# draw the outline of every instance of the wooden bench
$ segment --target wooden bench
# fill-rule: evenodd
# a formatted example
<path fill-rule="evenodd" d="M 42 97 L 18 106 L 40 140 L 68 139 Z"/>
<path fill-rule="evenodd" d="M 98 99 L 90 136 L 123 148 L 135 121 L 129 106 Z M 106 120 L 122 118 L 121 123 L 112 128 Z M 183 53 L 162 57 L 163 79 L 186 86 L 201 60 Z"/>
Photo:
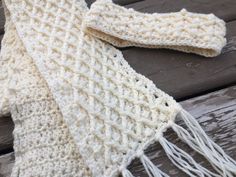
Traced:
<path fill-rule="evenodd" d="M 163 49 L 153 49 L 137 48 L 133 47 L 122 49 L 123 54 L 132 67 L 137 71 L 152 80 L 157 86 L 177 99 L 189 111 L 195 116 L 209 136 L 220 145 L 231 156 L 236 160 L 236 10 L 236 0 L 181 0 L 177 1 L 169 0 L 114 0 L 114 2 L 127 7 L 131 7 L 139 11 L 151 13 L 156 12 L 171 12 L 178 11 L 185 7 L 188 11 L 204 13 L 213 13 L 226 21 L 227 29 L 227 37 L 228 43 L 220 56 L 213 58 L 207 58 L 191 54 Z M 0 177 L 5 177 L 10 175 L 11 169 L 14 163 L 13 140 L 12 135 L 13 127 L 13 123 L 10 117 L 2 117 L 0 120 Z M 187 176 L 171 164 L 158 143 L 151 146 L 147 151 L 147 153 L 155 164 L 160 166 L 161 169 L 172 176 L 179 176 L 183 177 Z M 183 143 L 169 130 L 166 135 L 179 146 L 188 152 L 198 161 L 203 163 L 203 165 L 210 167 L 204 158 L 189 148 Z M 135 176 L 147 176 L 140 162 L 136 160 L 129 166 Z M 0 38 L 4 33 L 4 17 L 3 10 L 1 7 L 0 12 Z M 90 4 L 95 0 L 86 0 Z"/>

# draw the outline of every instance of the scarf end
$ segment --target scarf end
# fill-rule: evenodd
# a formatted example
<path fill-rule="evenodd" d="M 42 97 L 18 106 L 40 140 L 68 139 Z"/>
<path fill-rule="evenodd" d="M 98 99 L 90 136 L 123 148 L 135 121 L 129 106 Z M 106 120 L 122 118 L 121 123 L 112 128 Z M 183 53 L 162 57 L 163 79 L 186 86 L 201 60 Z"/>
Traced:
<path fill-rule="evenodd" d="M 214 168 L 215 172 L 210 171 L 198 163 L 186 152 L 178 147 L 174 144 L 169 141 L 162 135 L 157 138 L 159 142 L 164 150 L 167 156 L 171 161 L 174 165 L 191 177 L 233 177 L 236 173 L 236 161 L 227 155 L 220 146 L 219 146 L 208 137 L 195 118 L 182 108 L 178 116 L 182 119 L 187 127 L 187 129 L 174 123 L 170 126 L 182 141 L 188 145 L 189 147 L 205 157 Z M 137 156 L 140 160 L 145 169 L 145 170 L 149 177 L 170 177 L 166 173 L 162 172 L 143 152 L 141 153 L 139 152 Z M 126 168 L 121 171 L 123 177 L 134 177 L 132 173 Z"/>

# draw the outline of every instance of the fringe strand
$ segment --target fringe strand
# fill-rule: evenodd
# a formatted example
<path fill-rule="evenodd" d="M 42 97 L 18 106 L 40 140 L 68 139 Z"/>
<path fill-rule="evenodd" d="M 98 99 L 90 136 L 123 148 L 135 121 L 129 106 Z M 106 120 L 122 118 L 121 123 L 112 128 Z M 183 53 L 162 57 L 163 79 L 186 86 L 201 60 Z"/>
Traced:
<path fill-rule="evenodd" d="M 147 156 L 143 154 L 140 158 L 141 161 L 146 171 L 149 176 L 150 177 L 168 177 L 170 176 L 166 174 L 156 167 Z"/>
<path fill-rule="evenodd" d="M 186 143 L 193 149 L 204 156 L 212 165 L 217 172 L 223 177 L 233 177 L 236 173 L 236 162 L 223 151 L 223 149 L 210 139 L 206 134 L 199 124 L 192 115 L 191 115 L 186 111 L 183 109 L 180 113 L 180 115 L 183 120 L 187 126 L 191 133 L 191 134 L 185 129 L 177 124 L 173 124 L 172 129 L 176 132 L 178 136 L 182 141 Z"/>

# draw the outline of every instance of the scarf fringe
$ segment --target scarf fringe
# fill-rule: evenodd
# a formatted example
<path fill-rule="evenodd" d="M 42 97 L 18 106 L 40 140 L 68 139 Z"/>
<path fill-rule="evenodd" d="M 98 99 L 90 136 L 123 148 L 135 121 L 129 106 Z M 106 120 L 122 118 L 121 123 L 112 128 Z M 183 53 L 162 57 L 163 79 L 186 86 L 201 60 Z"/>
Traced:
<path fill-rule="evenodd" d="M 178 147 L 167 140 L 165 138 L 161 137 L 159 141 L 166 153 L 168 157 L 172 162 L 174 165 L 187 174 L 191 177 L 197 177 L 195 176 L 204 177 L 220 177 L 220 176 L 208 170 L 197 163 L 189 154 L 182 150 Z"/>
<path fill-rule="evenodd" d="M 156 167 L 146 155 L 142 155 L 140 158 L 141 161 L 145 169 L 149 176 L 150 177 L 169 177 L 169 176 Z"/>
<path fill-rule="evenodd" d="M 180 126 L 176 124 L 173 124 L 172 128 L 177 134 L 180 139 L 186 143 L 193 149 L 204 156 L 211 164 L 216 171 L 223 177 L 232 177 L 234 173 L 236 176 L 236 161 L 234 160 L 226 154 L 223 150 L 223 149 L 210 139 L 193 116 L 183 109 L 180 113 L 180 116 L 187 126 L 191 133 L 191 134 L 185 129 Z"/>
<path fill-rule="evenodd" d="M 130 171 L 126 169 L 125 168 L 122 172 L 122 176 L 125 177 L 134 177 Z"/>
<path fill-rule="evenodd" d="M 236 161 L 234 160 L 225 153 L 222 148 L 212 141 L 206 134 L 194 117 L 182 108 L 179 115 L 186 125 L 188 129 L 185 129 L 175 123 L 172 124 L 171 127 L 176 133 L 181 140 L 194 150 L 205 157 L 216 171 L 216 173 L 210 171 L 199 164 L 186 152 L 181 149 L 172 143 L 162 136 L 159 137 L 158 140 L 165 152 L 167 156 L 171 161 L 174 165 L 187 174 L 191 177 L 234 177 L 236 174 Z M 163 172 L 144 154 L 141 154 L 139 157 L 149 177 L 168 177 L 170 176 Z M 124 169 L 122 172 L 123 177 L 134 177 L 132 173 L 128 169 Z"/>

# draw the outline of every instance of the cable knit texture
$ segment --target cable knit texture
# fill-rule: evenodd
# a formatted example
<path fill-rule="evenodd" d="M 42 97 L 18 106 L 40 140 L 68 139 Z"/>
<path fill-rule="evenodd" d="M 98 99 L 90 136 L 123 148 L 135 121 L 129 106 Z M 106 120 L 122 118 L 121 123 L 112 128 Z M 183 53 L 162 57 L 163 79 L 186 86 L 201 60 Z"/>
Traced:
<path fill-rule="evenodd" d="M 5 97 L 11 97 L 10 102 L 7 102 L 7 107 L 2 111 L 9 110 L 4 113 L 9 113 L 11 110 L 11 115 L 14 122 L 14 140 L 15 162 L 11 177 L 90 177 L 91 175 L 80 155 L 67 126 L 64 122 L 61 113 L 50 92 L 45 81 L 40 75 L 32 60 L 27 53 L 23 45 L 16 32 L 14 25 L 6 15 L 5 33 L 2 44 L 1 61 L 3 64 L 1 70 L 1 76 L 5 76 L 6 85 L 3 85 L 5 89 L 10 94 Z"/>
<path fill-rule="evenodd" d="M 110 176 L 118 175 L 118 171 L 121 165 L 128 165 L 130 158 L 136 155 L 139 149 L 142 150 L 147 142 L 160 134 L 160 128 L 166 125 L 169 120 L 173 120 L 177 113 L 178 104 L 169 96 L 155 87 L 153 83 L 144 77 L 134 72 L 123 58 L 121 52 L 109 45 L 91 36 L 85 34 L 80 35 L 81 14 L 81 10 L 76 8 L 77 1 L 60 1 L 64 4 L 49 1 L 45 4 L 34 4 L 29 1 L 16 1 L 13 3 L 7 3 L 21 38 L 25 43 L 26 47 L 33 58 L 38 58 L 35 61 L 41 73 L 46 76 L 45 78 L 59 106 L 82 155 L 95 176 Z"/>
<path fill-rule="evenodd" d="M 11 80 L 10 94 L 11 112 L 16 126 L 14 131 L 15 139 L 16 163 L 14 169 L 16 176 L 75 176 L 116 177 L 121 173 L 126 177 L 131 177 L 126 168 L 134 158 L 139 157 L 144 159 L 144 164 L 149 161 L 143 157 L 145 149 L 152 143 L 159 140 L 164 143 L 162 133 L 169 127 L 173 126 L 175 118 L 182 108 L 173 98 L 157 88 L 152 81 L 137 73 L 132 69 L 123 57 L 121 52 L 106 42 L 99 39 L 100 38 L 119 46 L 127 46 L 134 45 L 158 47 L 162 45 L 165 47 L 210 56 L 218 54 L 225 43 L 224 34 L 225 30 L 224 23 L 215 17 L 186 13 L 188 19 L 193 16 L 193 20 L 197 19 L 204 22 L 212 22 L 215 30 L 220 29 L 215 38 L 206 32 L 206 36 L 214 38 L 206 41 L 198 46 L 201 37 L 197 36 L 196 43 L 185 43 L 181 38 L 177 39 L 173 45 L 169 43 L 154 43 L 140 30 L 140 26 L 148 24 L 141 24 L 142 19 L 134 26 L 138 18 L 150 19 L 156 21 L 156 27 L 152 26 L 148 31 L 158 27 L 158 20 L 163 19 L 174 19 L 169 22 L 175 24 L 177 20 L 182 20 L 183 12 L 160 16 L 156 14 L 147 15 L 122 8 L 104 1 L 98 1 L 97 7 L 93 6 L 90 13 L 83 0 L 5 0 L 6 5 L 11 14 L 10 27 L 6 30 L 12 35 L 12 42 L 6 43 L 5 47 L 12 50 L 10 57 L 15 64 L 14 72 L 15 76 Z M 135 35 L 131 36 L 127 33 L 119 35 L 123 30 L 107 30 L 110 17 L 119 24 L 123 15 L 134 18 L 130 26 L 122 25 L 126 31 L 137 31 L 144 40 L 135 40 Z M 114 18 L 112 9 L 120 14 L 120 18 Z M 158 31 L 154 31 L 157 41 L 160 36 Z M 104 32 L 114 36 L 106 38 Z M 103 8 L 107 9 L 105 14 L 101 12 Z M 178 24 L 171 27 L 178 30 Z M 184 28 L 188 29 L 192 26 L 188 24 Z M 99 23 L 92 23 L 96 18 Z M 205 23 L 204 29 L 209 30 Z M 112 29 L 116 22 L 111 24 Z M 116 42 L 116 37 L 121 40 Z M 89 30 L 93 26 L 95 30 Z M 211 40 L 216 41 L 213 45 Z"/>
<path fill-rule="evenodd" d="M 165 13 L 161 14 L 157 13 L 152 14 L 142 13 L 116 5 L 108 0 L 100 0 L 93 3 L 84 20 L 84 27 L 86 32 L 111 43 L 116 46 L 121 47 L 134 46 L 154 48 L 167 48 L 186 52 L 190 53 L 194 53 L 208 57 L 212 57 L 220 54 L 221 50 L 226 43 L 225 35 L 226 31 L 225 26 L 225 22 L 212 14 L 200 14 L 188 12 L 184 9 L 179 12 L 171 13 Z"/>
<path fill-rule="evenodd" d="M 1 43 L 0 63 L 0 117 L 2 117 L 8 115 L 9 115 L 10 111 L 9 100 L 9 82 L 13 76 L 13 72 L 14 70 L 12 67 L 14 62 L 10 54 L 11 52 L 11 50 L 7 47 L 9 43 L 11 45 L 14 39 L 8 34 L 10 33 L 6 33 L 3 37 Z M 6 9 L 5 12 L 5 16 L 7 23 L 10 19 L 9 18 L 9 13 Z M 11 30 L 7 24 L 6 22 L 5 27 L 5 31 L 7 31 Z"/>

